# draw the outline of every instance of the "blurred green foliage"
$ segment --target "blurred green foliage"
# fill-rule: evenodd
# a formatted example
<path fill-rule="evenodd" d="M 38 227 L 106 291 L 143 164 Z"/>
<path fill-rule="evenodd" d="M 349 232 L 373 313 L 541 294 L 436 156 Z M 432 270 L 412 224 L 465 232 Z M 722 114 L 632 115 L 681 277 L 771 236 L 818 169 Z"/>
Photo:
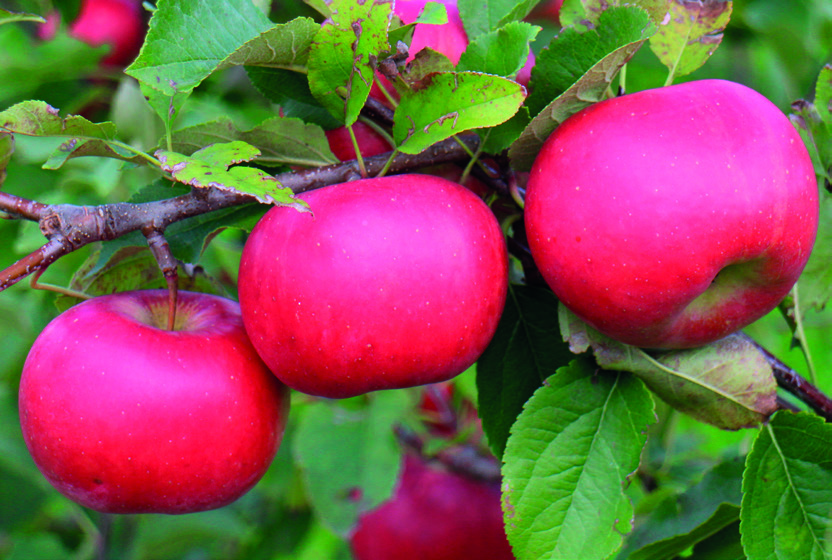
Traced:
<path fill-rule="evenodd" d="M 312 516 L 301 480 L 293 466 L 291 443 L 297 423 L 291 423 L 283 445 L 267 476 L 244 498 L 220 510 L 184 516 L 107 516 L 85 510 L 57 494 L 39 474 L 25 449 L 17 420 L 17 385 L 28 348 L 47 322 L 57 314 L 53 293 L 32 290 L 24 282 L 0 293 L 0 558 L 20 560 L 90 558 L 103 549 L 105 558 L 124 560 L 208 559 L 285 560 L 349 559 L 346 543 Z M 832 58 L 832 3 L 827 0 L 752 0 L 736 3 L 724 40 L 709 63 L 684 79 L 715 77 L 739 81 L 763 93 L 786 112 L 792 101 L 810 95 L 820 68 Z M 65 62 L 53 60 L 62 70 L 31 75 L 17 88 L 0 88 L 0 109 L 23 98 L 39 98 L 67 111 L 86 106 L 92 120 L 114 120 L 124 140 L 149 151 L 163 135 L 163 127 L 145 102 L 135 82 L 114 73 L 90 82 L 84 77 L 89 65 L 60 66 Z M 74 159 L 58 173 L 39 168 L 55 142 L 19 138 L 3 188 L 8 192 L 45 202 L 88 204 L 125 200 L 152 179 L 142 171 L 126 170 L 115 160 Z M 751 431 L 724 432 L 664 409 L 653 429 L 645 455 L 643 473 L 661 483 L 664 489 L 682 490 L 721 460 L 745 453 L 754 435 Z M 276 108 L 252 88 L 241 67 L 212 76 L 191 97 L 177 123 L 181 127 L 225 116 L 230 117 L 240 129 L 248 129 L 276 113 Z M 788 326 L 776 311 L 747 329 L 750 335 L 800 373 L 808 373 L 803 355 L 793 347 Z M 832 393 L 832 311 L 826 310 L 806 317 L 807 336 L 822 390 Z M 211 244 L 199 263 L 233 293 L 243 236 L 237 231 L 226 231 Z M 0 225 L 1 266 L 6 267 L 44 242 L 35 224 L 4 220 Z M 0 25 L 0 66 L 11 56 L 36 65 L 32 24 Z M 626 88 L 629 92 L 662 85 L 667 70 L 646 47 L 628 64 Z M 58 261 L 42 276 L 45 282 L 67 286 L 73 273 L 94 248 L 86 248 Z M 276 21 L 315 13 L 302 2 L 275 2 L 271 16 Z M 627 491 L 636 503 L 636 512 L 647 511 L 658 497 L 644 493 L 644 485 L 632 484 Z M 66 40 L 73 47 L 65 52 L 75 60 L 95 60 L 104 52 Z M 538 37 L 536 48 L 544 46 L 558 29 L 548 24 Z"/>

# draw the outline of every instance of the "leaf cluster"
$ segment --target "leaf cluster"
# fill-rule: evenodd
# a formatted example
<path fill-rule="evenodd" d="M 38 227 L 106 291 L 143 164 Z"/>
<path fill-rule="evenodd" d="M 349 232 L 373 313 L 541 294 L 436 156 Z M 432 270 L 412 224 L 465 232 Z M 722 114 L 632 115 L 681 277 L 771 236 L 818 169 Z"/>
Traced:
<path fill-rule="evenodd" d="M 716 52 L 733 17 L 750 29 L 761 16 L 725 1 L 663 0 L 565 0 L 558 27 L 533 19 L 536 0 L 457 0 L 469 44 L 456 63 L 437 51 L 408 52 L 415 25 L 437 25 L 449 19 L 443 3 L 429 3 L 416 22 L 402 23 L 391 2 L 344 0 L 269 7 L 252 1 L 158 0 L 140 55 L 113 84 L 101 84 L 96 64 L 104 52 L 60 33 L 54 42 L 38 42 L 26 26 L 40 20 L 38 5 L 0 11 L 0 180 L 11 195 L 53 202 L 144 204 L 219 191 L 240 201 L 175 220 L 163 231 L 179 267 L 179 287 L 233 296 L 241 242 L 271 203 L 307 210 L 294 193 L 322 185 L 316 177 L 346 164 L 333 156 L 325 131 L 369 123 L 392 143 L 382 170 L 423 168 L 439 160 L 407 159 L 459 141 L 453 160 L 487 185 L 487 199 L 504 224 L 512 256 L 513 283 L 497 335 L 476 366 L 456 382 L 467 400 L 475 401 L 487 445 L 501 464 L 506 531 L 517 559 L 628 558 L 828 558 L 831 428 L 817 415 L 784 411 L 770 362 L 758 345 L 739 334 L 699 350 L 668 353 L 649 352 L 610 340 L 572 316 L 536 278 L 526 252 L 522 222 L 522 178 L 548 135 L 571 115 L 592 104 L 636 88 L 633 68 L 646 68 L 656 87 L 697 72 Z M 337 403 L 300 398 L 285 444 L 260 489 L 229 508 L 165 524 L 151 519 L 118 521 L 110 537 L 132 558 L 183 557 L 181 534 L 208 543 L 198 557 L 347 557 L 344 540 L 361 515 L 390 497 L 399 473 L 402 425 L 424 437 L 424 453 L 437 455 L 459 441 L 433 440 L 413 413 L 415 392 L 402 390 Z M 26 507 L 0 507 L 0 555 L 7 534 L 24 535 L 25 547 L 10 550 L 57 558 L 91 551 L 107 522 L 56 498 L 36 475 L 18 436 L 1 434 L 0 482 Z M 832 295 L 829 185 L 832 167 L 832 66 L 822 68 L 811 99 L 794 104 L 792 118 L 810 149 L 822 184 L 822 225 L 816 249 L 795 293 L 783 306 L 790 343 L 808 349 L 803 327 L 809 309 L 822 310 Z M 164 280 L 140 230 L 111 239 L 101 237 L 85 252 L 65 255 L 54 265 L 69 289 L 56 302 L 67 308 L 79 291 L 90 295 L 164 285 Z M 81 528 L 69 545 L 32 520 L 47 505 Z M 0 236 L 16 255 L 40 247 L 37 233 L 16 222 Z M 35 332 L 51 313 L 42 304 L 31 320 Z M 517 80 L 530 56 L 536 60 L 528 84 Z M 719 451 L 703 454 L 697 447 L 714 440 Z M 94 104 L 106 98 L 105 120 Z M 356 167 L 365 175 L 368 167 L 360 156 Z"/>

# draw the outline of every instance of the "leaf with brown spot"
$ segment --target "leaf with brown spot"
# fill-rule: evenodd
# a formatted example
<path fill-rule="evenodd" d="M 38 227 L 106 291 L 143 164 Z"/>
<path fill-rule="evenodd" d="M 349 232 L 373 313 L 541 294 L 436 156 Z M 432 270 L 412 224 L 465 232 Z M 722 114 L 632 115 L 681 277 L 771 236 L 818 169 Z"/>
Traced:
<path fill-rule="evenodd" d="M 725 0 L 675 0 L 668 3 L 669 11 L 658 31 L 650 40 L 651 49 L 669 70 L 671 78 L 689 74 L 702 66 L 715 51 L 722 41 L 723 31 L 731 18 L 732 2 Z"/>
<path fill-rule="evenodd" d="M 272 176 L 256 168 L 243 166 L 229 167 L 234 164 L 252 160 L 261 153 L 258 149 L 242 141 L 213 144 L 195 152 L 190 156 L 162 150 L 157 151 L 155 155 L 160 160 L 162 169 L 170 173 L 175 181 L 197 188 L 217 188 L 223 190 L 252 196 L 262 203 L 294 207 L 299 210 L 308 210 L 307 204 L 302 201 L 294 198 L 291 189 L 284 187 Z"/>

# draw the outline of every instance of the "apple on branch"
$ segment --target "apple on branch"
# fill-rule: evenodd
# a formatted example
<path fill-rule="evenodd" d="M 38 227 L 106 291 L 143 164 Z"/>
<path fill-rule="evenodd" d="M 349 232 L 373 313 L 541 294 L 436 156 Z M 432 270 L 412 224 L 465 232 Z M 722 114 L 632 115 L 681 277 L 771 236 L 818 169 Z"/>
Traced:
<path fill-rule="evenodd" d="M 244 248 L 239 271 L 239 294 L 244 324 L 254 346 L 275 375 L 292 388 L 313 395 L 340 399 L 376 390 L 408 387 L 444 381 L 462 372 L 478 359 L 494 335 L 504 305 L 508 284 L 506 244 L 496 218 L 483 201 L 464 187 L 439 177 L 413 174 L 360 180 L 327 187 L 298 195 L 309 204 L 312 213 L 301 213 L 290 207 L 273 207 L 254 228 Z"/>
<path fill-rule="evenodd" d="M 97 297 L 70 308 L 51 322 L 37 338 L 24 365 L 19 392 L 20 419 L 25 442 L 42 474 L 64 495 L 86 507 L 108 513 L 188 513 L 216 508 L 234 501 L 251 488 L 267 470 L 280 444 L 288 414 L 289 393 L 258 358 L 245 333 L 237 304 L 221 297 L 180 291 L 174 330 L 166 330 L 168 315 L 168 291 L 154 289 Z"/>
<path fill-rule="evenodd" d="M 718 80 L 704 80 L 630 94 L 595 104 L 567 119 L 547 140 L 533 165 L 527 191 L 525 219 L 531 253 L 543 276 L 563 304 L 602 333 L 625 343 L 648 348 L 683 348 L 704 345 L 736 331 L 765 315 L 781 301 L 797 280 L 812 250 L 818 223 L 818 194 L 814 168 L 803 142 L 786 116 L 762 95 L 740 84 Z"/>

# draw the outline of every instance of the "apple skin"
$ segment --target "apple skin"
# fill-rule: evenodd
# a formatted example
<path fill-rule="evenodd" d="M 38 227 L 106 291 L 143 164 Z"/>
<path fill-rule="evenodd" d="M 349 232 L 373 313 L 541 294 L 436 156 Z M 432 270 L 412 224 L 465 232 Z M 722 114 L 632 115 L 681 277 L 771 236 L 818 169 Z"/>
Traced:
<path fill-rule="evenodd" d="M 457 65 L 462 55 L 468 46 L 469 40 L 460 15 L 456 0 L 438 0 L 445 6 L 448 20 L 445 24 L 416 24 L 409 50 L 408 62 L 413 60 L 418 52 L 425 48 L 430 48 L 447 56 L 453 65 Z M 422 12 L 428 0 L 396 0 L 394 12 L 405 24 L 413 23 Z M 535 62 L 534 54 L 530 49 L 526 64 L 518 73 L 517 81 L 524 85 L 528 85 L 532 68 Z"/>
<path fill-rule="evenodd" d="M 391 151 L 393 148 L 387 140 L 367 124 L 359 121 L 353 124 L 353 131 L 363 158 L 370 157 Z M 346 127 L 340 127 L 325 132 L 331 151 L 340 161 L 349 161 L 357 158 L 349 132 Z"/>
<path fill-rule="evenodd" d="M 563 0 L 544 0 L 537 5 L 533 10 L 528 19 L 532 21 L 539 20 L 546 20 L 558 25 L 560 25 L 560 12 L 563 4 Z"/>
<path fill-rule="evenodd" d="M 479 358 L 494 334 L 504 306 L 507 288 L 507 251 L 498 222 L 484 202 L 462 186 L 438 177 L 423 175 L 398 175 L 333 185 L 298 195 L 310 205 L 312 213 L 302 213 L 288 207 L 274 207 L 258 222 L 242 252 L 238 286 L 244 324 L 255 348 L 274 374 L 290 387 L 308 394 L 340 399 L 376 390 L 408 387 L 444 381 L 462 372 Z"/>
<path fill-rule="evenodd" d="M 547 283 L 568 308 L 603 334 L 632 345 L 657 349 L 697 347 L 721 338 L 762 317 L 782 300 L 800 275 L 814 243 L 818 220 L 818 191 L 812 163 L 803 142 L 787 118 L 763 96 L 740 84 L 718 80 L 703 80 L 626 95 L 598 103 L 568 118 L 547 140 L 533 165 L 527 191 L 525 221 L 532 255 Z"/>
<path fill-rule="evenodd" d="M 54 319 L 37 338 L 24 364 L 19 393 L 20 419 L 25 442 L 40 471 L 59 492 L 82 505 L 105 513 L 188 513 L 216 508 L 234 501 L 252 487 L 267 470 L 280 444 L 289 409 L 289 392 L 262 363 L 246 337 L 237 303 L 219 297 L 180 291 L 177 315 L 181 330 L 165 331 L 167 316 L 167 290 L 149 290 L 101 296 L 76 305 Z"/>
<path fill-rule="evenodd" d="M 445 24 L 416 24 L 413 31 L 413 35 L 409 50 L 408 62 L 412 60 L 419 51 L 428 47 L 447 56 L 451 63 L 456 65 L 468 45 L 469 41 L 460 16 L 456 0 L 439 0 L 445 6 L 448 20 Z M 406 24 L 413 23 L 422 12 L 428 0 L 397 0 L 394 10 L 395 14 Z"/>
<path fill-rule="evenodd" d="M 140 0 L 83 0 L 77 18 L 69 25 L 69 35 L 92 46 L 110 45 L 111 51 L 102 59 L 101 64 L 105 66 L 124 67 L 133 61 L 138 54 L 143 42 L 146 28 Z M 47 22 L 39 28 L 38 34 L 41 39 L 47 40 L 54 36 L 59 23 L 59 16 L 56 12 L 47 16 Z"/>
<path fill-rule="evenodd" d="M 418 458 L 408 454 L 405 458 L 402 477 L 393 497 L 374 510 L 362 516 L 350 540 L 355 560 L 458 560 L 463 558 L 497 560 L 514 560 L 513 555 L 505 534 L 499 486 L 473 480 L 426 464 Z"/>

